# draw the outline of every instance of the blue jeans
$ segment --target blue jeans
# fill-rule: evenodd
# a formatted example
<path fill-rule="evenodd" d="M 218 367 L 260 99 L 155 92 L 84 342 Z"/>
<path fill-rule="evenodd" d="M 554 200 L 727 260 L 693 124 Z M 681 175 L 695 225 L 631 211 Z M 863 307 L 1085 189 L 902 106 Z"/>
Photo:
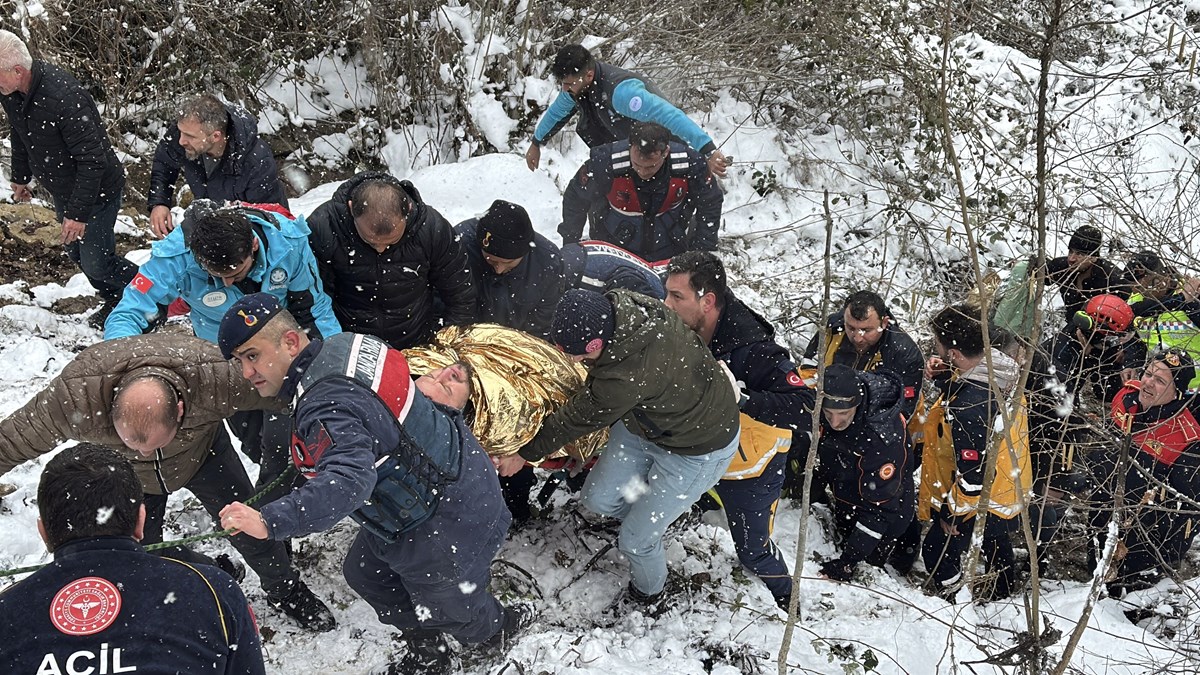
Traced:
<path fill-rule="evenodd" d="M 667 576 L 666 558 L 662 540 L 667 527 L 691 507 L 694 502 L 721 478 L 738 446 L 737 436 L 724 448 L 702 455 L 690 456 L 673 453 L 630 432 L 622 422 L 617 422 L 611 429 L 608 443 L 585 483 L 582 495 L 583 502 L 592 511 L 622 520 L 617 548 L 630 560 L 633 587 L 649 596 L 663 591 Z"/>
<path fill-rule="evenodd" d="M 87 221 L 83 238 L 64 246 L 69 258 L 78 265 L 90 283 L 105 301 L 115 302 L 120 300 L 124 287 L 135 277 L 138 267 L 131 262 L 116 254 L 114 229 L 121 204 L 121 195 L 119 191 L 113 198 L 99 205 Z M 64 215 L 61 205 L 56 201 L 56 217 L 61 223 Z"/>

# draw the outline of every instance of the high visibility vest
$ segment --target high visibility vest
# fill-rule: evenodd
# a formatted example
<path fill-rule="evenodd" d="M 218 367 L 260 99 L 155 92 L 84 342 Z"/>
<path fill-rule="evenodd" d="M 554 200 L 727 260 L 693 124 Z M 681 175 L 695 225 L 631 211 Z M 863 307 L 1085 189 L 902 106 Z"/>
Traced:
<path fill-rule="evenodd" d="M 941 396 L 925 410 L 923 397 L 918 403 L 917 412 L 909 423 L 908 429 L 914 445 L 922 449 L 921 480 L 918 493 L 918 519 L 929 520 L 947 503 L 955 516 L 973 516 L 978 504 L 978 496 L 965 495 L 958 485 L 956 457 L 950 426 L 945 417 L 945 403 Z M 1002 443 L 988 451 L 998 451 L 995 476 L 991 490 L 988 509 L 990 513 L 1009 520 L 1019 514 L 1021 502 L 1015 476 L 1019 476 L 1020 490 L 1027 495 L 1031 494 L 1032 472 L 1029 455 L 1027 410 L 1023 396 L 1014 412 L 1015 418 Z"/>
<path fill-rule="evenodd" d="M 741 431 L 739 446 L 722 480 L 743 480 L 759 477 L 770 462 L 776 455 L 789 452 L 792 439 L 792 431 L 776 428 L 755 420 L 743 413 L 740 415 Z"/>
<path fill-rule="evenodd" d="M 1176 347 L 1183 349 L 1195 360 L 1200 360 L 1200 328 L 1195 325 L 1183 310 L 1172 310 L 1155 315 L 1135 318 L 1134 325 L 1139 335 L 1151 351 Z M 1200 373 L 1189 384 L 1189 393 L 1200 393 Z M 1135 294 L 1129 299 L 1130 305 L 1143 299 L 1143 295 Z"/>

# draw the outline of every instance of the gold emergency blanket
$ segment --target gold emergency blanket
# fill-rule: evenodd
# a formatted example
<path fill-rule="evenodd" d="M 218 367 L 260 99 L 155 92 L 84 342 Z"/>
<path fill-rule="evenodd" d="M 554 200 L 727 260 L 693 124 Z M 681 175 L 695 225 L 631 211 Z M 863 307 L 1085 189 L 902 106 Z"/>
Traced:
<path fill-rule="evenodd" d="M 514 454 L 537 433 L 544 418 L 562 405 L 581 387 L 587 370 L 543 340 L 519 331 L 494 324 L 477 324 L 470 326 L 451 326 L 438 331 L 431 345 L 404 350 L 411 372 L 417 376 L 462 360 L 473 368 L 471 402 L 475 408 L 471 429 L 489 454 L 501 456 Z M 566 452 L 587 459 L 607 442 L 608 430 L 604 429 L 584 436 L 551 456 L 562 457 Z"/>

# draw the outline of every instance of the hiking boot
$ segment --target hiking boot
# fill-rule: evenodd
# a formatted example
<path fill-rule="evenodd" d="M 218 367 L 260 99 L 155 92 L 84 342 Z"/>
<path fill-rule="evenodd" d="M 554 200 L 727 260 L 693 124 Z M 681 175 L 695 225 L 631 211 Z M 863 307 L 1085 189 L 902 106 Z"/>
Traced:
<path fill-rule="evenodd" d="M 336 621 L 331 611 L 325 603 L 320 599 L 301 581 L 298 580 L 290 583 L 285 593 L 278 597 L 268 597 L 268 601 L 271 606 L 281 611 L 298 623 L 304 628 L 313 632 L 326 632 L 336 628 Z"/>
<path fill-rule="evenodd" d="M 638 611 L 652 618 L 657 618 L 669 610 L 670 606 L 668 595 L 665 590 L 653 595 L 646 594 L 637 589 L 631 580 L 625 592 L 618 595 L 613 607 L 614 614 L 626 614 L 634 611 Z"/>
<path fill-rule="evenodd" d="M 385 671 L 386 675 L 447 675 L 455 670 L 453 654 L 441 633 L 430 631 L 413 631 L 411 635 L 407 633 L 403 638 L 406 648 L 405 654 Z"/>
<path fill-rule="evenodd" d="M 245 565 L 232 559 L 228 554 L 219 554 L 213 560 L 215 566 L 228 574 L 238 583 L 244 580 L 246 573 Z"/>
<path fill-rule="evenodd" d="M 504 606 L 504 623 L 498 632 L 480 645 L 480 649 L 488 651 L 506 651 L 511 645 L 517 636 L 532 624 L 535 618 L 534 608 L 532 604 L 520 601 Z"/>

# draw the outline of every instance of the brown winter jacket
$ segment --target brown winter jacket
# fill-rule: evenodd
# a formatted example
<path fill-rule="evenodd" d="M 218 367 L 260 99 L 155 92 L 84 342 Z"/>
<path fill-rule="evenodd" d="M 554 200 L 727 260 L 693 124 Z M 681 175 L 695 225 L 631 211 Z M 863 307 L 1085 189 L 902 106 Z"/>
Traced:
<path fill-rule="evenodd" d="M 282 409 L 281 403 L 261 398 L 235 367 L 223 358 L 214 344 L 191 336 L 148 334 L 107 341 L 86 348 L 39 394 L 0 423 L 0 476 L 26 461 L 49 452 L 66 440 L 90 442 L 113 448 L 131 460 L 147 494 L 162 494 L 182 488 L 203 464 L 222 420 L 241 410 Z M 144 375 L 156 375 L 171 383 L 183 401 L 183 420 L 174 440 L 149 459 L 124 446 L 110 418 L 114 393 L 122 383 Z"/>
<path fill-rule="evenodd" d="M 739 412 L 730 381 L 722 372 L 707 345 L 660 301 L 634 292 L 618 289 L 605 294 L 615 307 L 615 329 L 611 339 L 589 371 L 583 387 L 564 406 L 545 419 L 536 437 L 519 452 L 528 461 L 537 461 L 584 434 L 623 421 L 629 431 L 678 455 L 701 455 L 721 449 L 734 440 L 739 428 Z"/>

